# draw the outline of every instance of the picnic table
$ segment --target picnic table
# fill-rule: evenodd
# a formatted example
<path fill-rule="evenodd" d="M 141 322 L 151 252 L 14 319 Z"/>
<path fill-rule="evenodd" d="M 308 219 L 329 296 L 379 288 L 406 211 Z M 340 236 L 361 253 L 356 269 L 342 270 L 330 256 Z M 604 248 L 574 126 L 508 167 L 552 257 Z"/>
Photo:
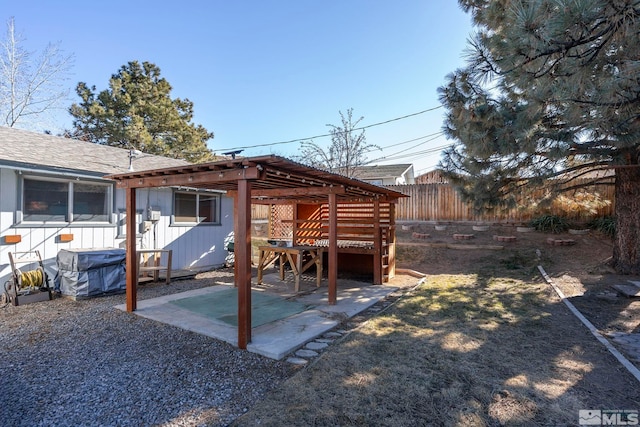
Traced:
<path fill-rule="evenodd" d="M 279 266 L 280 280 L 284 280 L 284 265 L 287 261 L 291 267 L 294 278 L 294 290 L 299 293 L 300 275 L 310 268 L 312 265 L 316 265 L 317 283 L 317 287 L 320 286 L 322 278 L 322 257 L 325 248 L 314 246 L 283 246 L 269 245 L 269 246 L 259 246 L 258 283 L 262 283 L 264 269 L 269 267 L 279 259 Z M 305 255 L 308 255 L 308 260 L 304 262 Z"/>

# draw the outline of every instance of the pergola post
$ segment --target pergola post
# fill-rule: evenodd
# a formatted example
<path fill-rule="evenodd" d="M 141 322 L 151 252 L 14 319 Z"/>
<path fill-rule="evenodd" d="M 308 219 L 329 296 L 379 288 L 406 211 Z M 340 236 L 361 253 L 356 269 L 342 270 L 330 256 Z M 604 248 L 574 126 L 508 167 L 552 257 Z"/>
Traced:
<path fill-rule="evenodd" d="M 233 192 L 233 210 L 236 214 L 237 216 L 238 208 L 238 196 L 237 192 Z M 234 249 L 234 262 L 233 266 L 234 270 L 234 278 L 238 278 L 238 264 L 235 260 L 236 256 L 235 251 L 235 246 Z M 234 247 L 235 245 L 235 238 L 237 227 L 235 220 L 234 221 Z M 238 287 L 237 281 L 234 280 L 234 287 Z"/>
<path fill-rule="evenodd" d="M 376 198 L 373 202 L 373 226 L 374 232 L 373 239 L 374 243 L 373 266 L 373 284 L 377 285 L 381 285 L 383 282 L 382 259 L 382 238 L 380 222 L 380 201 Z"/>
<path fill-rule="evenodd" d="M 395 202 L 391 202 L 393 203 L 389 203 L 389 229 L 388 242 L 389 260 L 388 275 L 390 279 L 395 277 L 396 269 L 395 257 L 396 255 L 396 229 L 395 220 L 396 210 L 396 206 Z"/>
<path fill-rule="evenodd" d="M 234 249 L 236 269 L 235 282 L 238 289 L 238 347 L 241 349 L 246 349 L 248 344 L 251 340 L 251 181 L 244 179 L 238 181 L 237 199 L 234 226 Z"/>
<path fill-rule="evenodd" d="M 136 220 L 136 188 L 126 187 L 126 256 L 125 260 L 126 264 L 126 310 L 130 312 L 137 310 L 137 291 L 136 287 L 138 271 L 136 248 L 137 221 Z"/>
<path fill-rule="evenodd" d="M 329 194 L 328 210 L 329 215 L 328 219 L 329 221 L 328 238 L 329 242 L 328 249 L 328 303 L 331 305 L 335 305 L 337 301 L 337 283 L 338 261 L 338 251 L 337 238 L 338 240 L 337 223 L 338 218 L 337 211 L 337 195 L 333 193 Z"/>

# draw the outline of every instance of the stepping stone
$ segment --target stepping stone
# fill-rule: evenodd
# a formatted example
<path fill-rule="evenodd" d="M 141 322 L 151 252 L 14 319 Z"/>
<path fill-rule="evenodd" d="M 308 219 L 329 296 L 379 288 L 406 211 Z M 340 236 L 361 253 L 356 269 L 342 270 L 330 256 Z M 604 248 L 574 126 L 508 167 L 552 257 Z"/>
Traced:
<path fill-rule="evenodd" d="M 453 238 L 456 240 L 468 240 L 473 238 L 475 236 L 472 234 L 453 234 Z"/>
<path fill-rule="evenodd" d="M 334 339 L 328 338 L 318 338 L 314 340 L 316 342 L 329 344 L 335 341 Z"/>
<path fill-rule="evenodd" d="M 493 240 L 494 240 L 502 242 L 514 242 L 517 240 L 516 236 L 508 236 L 495 235 L 493 236 Z"/>
<path fill-rule="evenodd" d="M 552 237 L 548 237 L 550 238 L 547 238 L 547 242 L 549 245 L 556 246 L 568 246 L 575 245 L 576 241 L 572 239 L 556 239 Z"/>
<path fill-rule="evenodd" d="M 290 357 L 286 359 L 286 362 L 297 365 L 304 365 L 308 363 L 308 360 L 302 358 L 296 357 Z"/>
<path fill-rule="evenodd" d="M 343 334 L 342 333 L 334 332 L 328 332 L 323 335 L 323 336 L 329 338 L 337 338 L 342 337 Z"/>
<path fill-rule="evenodd" d="M 329 345 L 326 343 L 317 342 L 313 341 L 315 342 L 310 342 L 305 345 L 305 349 L 314 350 L 321 350 L 327 347 Z"/>
<path fill-rule="evenodd" d="M 306 349 L 301 349 L 297 351 L 296 350 L 295 355 L 299 357 L 308 358 L 316 357 L 320 354 L 319 353 L 315 351 Z"/>
<path fill-rule="evenodd" d="M 413 232 L 412 235 L 413 238 L 421 239 L 425 239 L 429 237 L 430 237 L 430 235 L 425 233 L 421 233 Z"/>

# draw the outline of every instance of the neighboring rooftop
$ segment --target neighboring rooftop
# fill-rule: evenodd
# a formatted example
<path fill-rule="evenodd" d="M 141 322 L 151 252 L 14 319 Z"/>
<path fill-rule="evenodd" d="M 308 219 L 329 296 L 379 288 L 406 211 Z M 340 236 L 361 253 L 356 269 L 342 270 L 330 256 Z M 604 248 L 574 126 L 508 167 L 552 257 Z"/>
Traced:
<path fill-rule="evenodd" d="M 0 165 L 15 167 L 93 172 L 99 175 L 123 173 L 128 171 L 130 150 L 67 138 L 18 129 L 0 126 Z M 143 153 L 133 159 L 133 168 L 137 171 L 177 166 L 190 165 L 186 161 Z"/>
<path fill-rule="evenodd" d="M 447 178 L 443 175 L 443 171 L 439 169 L 435 169 L 428 172 L 422 174 L 416 177 L 415 180 L 416 184 L 445 184 L 449 182 Z"/>
<path fill-rule="evenodd" d="M 412 164 L 396 164 L 392 165 L 385 165 L 363 166 L 357 168 L 356 178 L 362 180 L 378 178 L 391 177 L 395 177 L 400 176 L 405 173 L 408 169 L 412 167 Z"/>

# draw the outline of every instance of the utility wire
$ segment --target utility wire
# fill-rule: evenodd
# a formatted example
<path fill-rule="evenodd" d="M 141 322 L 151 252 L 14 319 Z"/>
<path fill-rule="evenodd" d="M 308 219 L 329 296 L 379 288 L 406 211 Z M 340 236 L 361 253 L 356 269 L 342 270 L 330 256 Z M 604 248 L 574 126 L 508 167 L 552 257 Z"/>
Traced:
<path fill-rule="evenodd" d="M 242 149 L 246 149 L 278 145 L 307 141 L 317 138 L 332 136 L 334 134 L 328 133 L 314 136 L 270 143 L 259 144 L 247 146 L 243 146 L 227 148 L 222 148 L 215 151 L 224 152 Z M 421 111 L 392 119 L 357 128 L 355 128 L 338 133 L 349 133 L 353 131 L 362 130 L 373 127 L 378 126 L 422 114 L 442 108 L 442 105 Z"/>
<path fill-rule="evenodd" d="M 446 145 L 442 145 L 444 146 L 434 147 L 434 148 L 422 151 L 409 153 L 403 155 L 386 157 L 376 160 L 383 160 L 387 161 L 392 160 L 396 160 L 404 158 L 410 157 L 415 159 L 415 156 L 419 156 L 436 153 L 437 152 L 442 150 L 443 149 L 449 147 Z"/>
<path fill-rule="evenodd" d="M 412 139 L 397 143 L 394 143 L 390 145 L 380 146 L 377 148 L 369 148 L 366 152 L 366 153 L 379 150 L 378 149 L 378 148 L 383 149 L 392 147 L 396 147 L 402 145 L 420 140 L 425 138 L 429 138 L 436 137 L 443 135 L 445 133 L 442 131 L 438 132 L 437 132 Z M 427 141 L 423 141 L 423 142 L 427 142 L 433 140 L 431 139 Z"/>
<path fill-rule="evenodd" d="M 406 157 L 410 155 L 413 156 L 423 154 L 431 153 L 439 151 L 451 144 L 448 144 L 427 149 L 419 152 L 415 152 L 407 154 L 403 156 L 397 156 L 400 154 L 408 151 L 418 147 L 423 144 L 435 140 L 442 134 L 440 133 L 434 134 L 435 136 L 425 141 L 421 141 L 420 143 L 410 147 L 382 157 L 367 162 L 367 164 L 383 160 L 397 160 L 395 159 Z"/>

